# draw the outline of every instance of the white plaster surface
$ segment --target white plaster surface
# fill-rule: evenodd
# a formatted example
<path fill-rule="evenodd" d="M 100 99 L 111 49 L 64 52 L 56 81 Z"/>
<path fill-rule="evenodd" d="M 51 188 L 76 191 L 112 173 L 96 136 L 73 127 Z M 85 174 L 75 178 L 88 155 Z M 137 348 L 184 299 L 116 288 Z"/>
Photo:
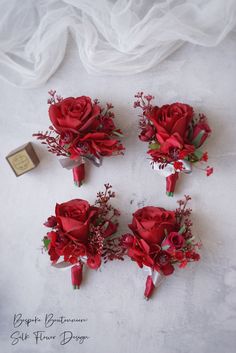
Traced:
<path fill-rule="evenodd" d="M 206 48 L 189 45 L 183 47 L 156 68 L 148 72 L 128 77 L 96 77 L 88 75 L 80 63 L 72 43 L 68 46 L 66 58 L 59 69 L 46 85 L 36 89 L 26 90 L 1 82 L 0 91 L 1 146 L 0 150 L 1 166 L 0 181 L 1 203 L 0 291 L 1 297 L 0 321 L 1 353 L 53 353 L 57 352 L 84 353 L 234 353 L 236 344 L 236 224 L 236 177 L 236 83 L 236 32 L 230 34 L 217 48 Z M 83 285 L 79 291 L 72 291 L 70 283 L 70 273 L 51 268 L 48 256 L 41 253 L 41 242 L 45 229 L 42 224 L 49 215 L 53 213 L 55 203 L 83 197 L 93 203 L 97 191 L 101 189 L 105 182 L 110 182 L 117 194 L 114 204 L 123 212 L 120 221 L 120 232 L 126 232 L 132 213 L 139 207 L 146 205 L 157 205 L 172 209 L 176 207 L 176 200 L 189 193 L 192 197 L 194 231 L 203 241 L 202 260 L 184 270 L 176 270 L 174 275 L 166 279 L 150 301 L 146 302 L 143 298 L 145 275 L 132 261 L 116 262 L 107 265 L 97 272 L 87 271 Z M 42 162 L 35 170 L 16 179 L 5 159 L 8 152 L 30 140 L 33 132 L 46 129 L 49 123 L 46 104 L 47 90 L 53 87 L 64 96 L 88 95 L 100 99 L 101 103 L 110 102 L 114 103 L 117 123 L 124 131 L 125 157 L 105 158 L 102 168 L 88 167 L 87 172 L 87 184 L 79 189 L 74 187 L 69 170 L 62 169 L 55 156 L 48 154 L 45 148 L 34 141 L 34 146 Z M 138 129 L 137 111 L 132 108 L 134 94 L 141 90 L 154 95 L 157 103 L 162 104 L 177 101 L 185 102 L 194 106 L 196 111 L 207 113 L 213 133 L 206 146 L 211 158 L 209 162 L 216 170 L 209 179 L 197 168 L 191 176 L 182 176 L 173 199 L 165 196 L 165 180 L 151 169 L 145 152 L 148 146 L 137 139 Z M 56 316 L 87 318 L 87 323 L 68 325 L 55 325 L 46 331 L 48 335 L 59 335 L 62 331 L 71 329 L 75 334 L 91 337 L 82 344 L 72 341 L 62 347 L 57 340 L 35 344 L 33 338 L 13 346 L 10 336 L 14 330 L 12 322 L 14 313 L 22 313 L 24 317 L 43 317 L 47 313 L 52 313 Z M 44 330 L 43 325 L 32 325 L 28 328 L 21 326 L 18 331 L 31 333 L 37 330 Z"/>

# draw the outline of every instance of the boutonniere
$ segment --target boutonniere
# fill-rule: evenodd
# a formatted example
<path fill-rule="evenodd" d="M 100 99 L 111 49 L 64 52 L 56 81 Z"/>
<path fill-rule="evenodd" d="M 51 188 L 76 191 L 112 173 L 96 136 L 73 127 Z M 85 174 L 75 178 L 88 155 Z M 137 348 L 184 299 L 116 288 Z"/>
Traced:
<path fill-rule="evenodd" d="M 49 108 L 48 113 L 52 124 L 45 133 L 41 132 L 32 134 L 39 140 L 48 147 L 48 151 L 58 156 L 65 157 L 60 160 L 62 167 L 73 170 L 74 181 L 77 186 L 81 186 L 85 178 L 85 163 L 90 162 L 98 167 L 101 166 L 103 157 L 106 157 L 123 154 L 124 148 L 120 140 L 122 136 L 122 131 L 115 126 L 113 108 L 112 104 L 107 104 L 104 109 L 97 100 L 92 101 L 90 97 L 85 96 L 77 97 L 69 97 L 64 99 L 60 96 L 56 94 L 56 91 L 49 91 L 50 98 L 48 100 Z"/>
<path fill-rule="evenodd" d="M 111 189 L 110 184 L 105 184 L 105 192 L 98 192 L 96 202 L 91 205 L 87 200 L 75 199 L 56 205 L 54 215 L 50 216 L 44 224 L 47 227 L 52 229 L 43 237 L 43 247 L 50 257 L 53 266 L 57 268 L 71 268 L 72 283 L 74 288 L 79 288 L 82 281 L 83 268 L 85 267 L 96 270 L 101 266 L 102 262 L 106 263 L 115 259 L 123 260 L 124 249 L 119 239 L 116 235 L 118 224 L 119 211 L 110 204 L 110 200 L 115 197 L 115 193 Z"/>
<path fill-rule="evenodd" d="M 175 270 L 176 266 L 183 268 L 190 262 L 198 261 L 201 257 L 198 253 L 201 243 L 196 240 L 191 229 L 192 223 L 190 219 L 191 209 L 187 208 L 187 204 L 191 198 L 185 195 L 185 199 L 178 201 L 179 207 L 175 210 L 167 210 L 163 208 L 154 206 L 147 206 L 137 210 L 133 215 L 132 223 L 128 225 L 132 233 L 123 234 L 123 246 L 126 250 L 127 256 L 137 263 L 140 268 L 144 268 L 148 273 L 146 281 L 146 285 L 144 295 L 147 300 L 152 296 L 154 288 L 159 286 L 160 282 L 167 276 L 171 275 Z"/>
<path fill-rule="evenodd" d="M 148 143 L 148 153 L 151 159 L 150 163 L 153 169 L 157 171 L 162 175 L 166 177 L 166 192 L 168 196 L 173 196 L 176 183 L 180 173 L 191 174 L 193 166 L 198 164 L 198 168 L 204 170 L 207 176 L 213 174 L 213 168 L 209 166 L 203 167 L 201 166 L 208 161 L 208 153 L 202 150 L 202 146 L 211 133 L 211 130 L 208 124 L 206 116 L 203 114 L 196 115 L 193 109 L 190 105 L 183 103 L 178 103 L 166 104 L 160 107 L 152 104 L 154 97 L 150 95 L 145 96 L 142 92 L 135 95 L 136 99 L 133 107 L 141 109 L 139 125 L 141 131 L 139 137 L 140 140 Z"/>

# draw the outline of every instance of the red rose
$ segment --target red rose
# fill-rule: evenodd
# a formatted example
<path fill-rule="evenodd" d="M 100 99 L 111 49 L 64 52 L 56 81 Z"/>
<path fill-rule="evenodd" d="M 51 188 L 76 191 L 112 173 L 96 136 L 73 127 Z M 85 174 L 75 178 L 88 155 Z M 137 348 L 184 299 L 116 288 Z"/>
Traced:
<path fill-rule="evenodd" d="M 194 144 L 196 148 L 199 148 L 205 141 L 208 137 L 211 132 L 211 130 L 209 126 L 206 122 L 198 122 L 200 123 L 196 124 L 193 130 L 193 134 L 192 138 L 193 144 Z"/>
<path fill-rule="evenodd" d="M 44 224 L 46 227 L 52 228 L 56 226 L 57 225 L 57 221 L 55 216 L 50 216 Z"/>
<path fill-rule="evenodd" d="M 151 141 L 153 139 L 155 132 L 155 128 L 154 130 L 153 126 L 147 124 L 142 130 L 140 136 L 139 134 L 139 139 L 142 141 Z"/>
<path fill-rule="evenodd" d="M 85 96 L 81 96 L 76 98 L 70 97 L 63 100 L 57 103 L 50 105 L 49 112 L 49 116 L 51 121 L 57 132 L 62 133 L 60 132 L 71 131 L 76 133 L 79 132 L 83 132 L 89 129 L 101 112 L 101 108 L 98 104 L 92 103 L 91 98 Z"/>
<path fill-rule="evenodd" d="M 58 223 L 63 231 L 67 234 L 70 239 L 76 240 L 80 242 L 86 242 L 88 237 L 89 227 L 90 223 L 92 219 L 97 213 L 97 208 L 91 206 L 86 200 L 75 199 L 61 204 L 56 204 L 55 212 Z"/>
<path fill-rule="evenodd" d="M 175 211 L 168 211 L 162 208 L 152 206 L 148 206 L 138 210 L 133 214 L 133 218 L 132 223 L 129 227 L 134 233 L 136 235 L 144 239 L 149 243 L 154 243 L 160 245 L 163 240 L 165 236 L 165 232 L 169 233 L 175 229 L 176 225 Z"/>
<path fill-rule="evenodd" d="M 181 249 L 184 246 L 185 240 L 183 236 L 177 232 L 171 232 L 167 237 L 163 243 L 162 242 L 162 246 L 169 246 L 169 248 L 165 251 L 169 252 L 173 252 L 173 251 Z"/>
<path fill-rule="evenodd" d="M 125 233 L 122 237 L 122 243 L 125 248 L 131 248 L 133 245 L 135 241 L 135 237 L 134 236 L 129 234 L 128 232 L 126 235 Z"/>
<path fill-rule="evenodd" d="M 147 118 L 151 121 L 156 129 L 156 137 L 160 145 L 160 148 L 156 150 L 151 150 L 150 154 L 154 156 L 155 154 L 160 155 L 165 154 L 171 156 L 173 160 L 179 159 L 177 152 L 184 150 L 188 154 L 194 152 L 195 148 L 190 144 L 188 140 L 189 134 L 189 127 L 192 120 L 194 112 L 192 107 L 186 104 L 180 103 L 172 103 L 174 104 L 166 105 L 159 107 L 155 106 L 146 114 Z"/>
<path fill-rule="evenodd" d="M 114 223 L 111 221 L 106 221 L 104 225 L 104 230 L 103 237 L 106 238 L 114 234 L 115 233 L 116 233 L 118 227 L 118 223 Z"/>
<path fill-rule="evenodd" d="M 192 107 L 187 104 L 179 103 L 174 103 L 172 104 L 168 104 L 161 107 L 155 106 L 147 115 L 148 119 L 152 121 L 154 125 L 157 130 L 157 133 L 165 139 L 165 134 L 171 135 L 176 132 L 181 136 L 184 137 L 186 131 L 189 125 L 192 120 L 194 112 Z"/>

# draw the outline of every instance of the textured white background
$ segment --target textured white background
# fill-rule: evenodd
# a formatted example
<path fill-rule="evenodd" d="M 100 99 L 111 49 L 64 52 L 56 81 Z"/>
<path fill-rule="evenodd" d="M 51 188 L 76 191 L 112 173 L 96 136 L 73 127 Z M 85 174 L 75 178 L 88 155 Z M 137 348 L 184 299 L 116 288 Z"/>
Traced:
<path fill-rule="evenodd" d="M 1 254 L 0 258 L 1 294 L 1 316 L 0 327 L 2 352 L 33 353 L 47 352 L 116 353 L 151 352 L 172 353 L 233 353 L 235 349 L 236 267 L 235 202 L 236 185 L 235 172 L 236 122 L 235 118 L 236 106 L 235 82 L 236 68 L 236 34 L 232 33 L 216 48 L 202 48 L 190 45 L 184 46 L 157 68 L 148 72 L 129 77 L 94 77 L 87 74 L 79 61 L 72 43 L 68 46 L 66 58 L 52 79 L 39 89 L 23 90 L 2 82 L 0 87 L 1 143 L 1 171 L 0 175 L 1 205 Z M 117 193 L 115 204 L 122 212 L 120 232 L 125 232 L 132 213 L 139 207 L 146 205 L 157 205 L 172 209 L 176 207 L 176 201 L 184 194 L 191 194 L 192 200 L 194 230 L 203 241 L 202 261 L 183 270 L 177 270 L 173 276 L 167 278 L 149 302 L 143 299 L 145 275 L 135 264 L 128 261 L 109 264 L 97 272 L 87 271 L 80 291 L 72 291 L 70 283 L 70 273 L 58 271 L 50 267 L 49 258 L 41 253 L 41 240 L 46 229 L 41 225 L 47 216 L 53 213 L 55 204 L 74 198 L 84 198 L 93 203 L 97 191 L 102 188 L 104 182 L 110 182 Z M 33 143 L 42 163 L 35 170 L 16 179 L 4 158 L 8 152 L 30 140 L 33 132 L 46 129 L 49 123 L 46 104 L 47 90 L 53 87 L 64 96 L 88 95 L 94 98 L 98 97 L 102 103 L 109 102 L 114 103 L 117 123 L 124 131 L 125 157 L 105 158 L 102 168 L 87 167 L 87 184 L 79 189 L 74 187 L 70 172 L 61 168 L 55 156 L 51 155 L 38 143 Z M 197 112 L 205 112 L 208 116 L 213 133 L 206 146 L 211 158 L 210 162 L 215 168 L 215 173 L 208 179 L 200 170 L 195 170 L 192 176 L 183 176 L 178 185 L 175 198 L 165 197 L 165 180 L 149 168 L 146 153 L 147 145 L 137 140 L 138 128 L 137 112 L 132 108 L 133 96 L 138 90 L 153 94 L 159 104 L 180 101 L 192 104 Z M 11 346 L 9 336 L 13 332 L 12 321 L 13 313 L 23 313 L 25 317 L 41 316 L 52 311 L 57 316 L 88 318 L 87 324 L 72 326 L 74 333 L 91 336 L 82 346 L 73 341 L 62 347 L 56 342 L 35 345 L 33 341 Z M 55 325 L 46 333 L 57 334 L 71 327 Z M 37 327 L 33 326 L 27 331 L 32 332 Z"/>

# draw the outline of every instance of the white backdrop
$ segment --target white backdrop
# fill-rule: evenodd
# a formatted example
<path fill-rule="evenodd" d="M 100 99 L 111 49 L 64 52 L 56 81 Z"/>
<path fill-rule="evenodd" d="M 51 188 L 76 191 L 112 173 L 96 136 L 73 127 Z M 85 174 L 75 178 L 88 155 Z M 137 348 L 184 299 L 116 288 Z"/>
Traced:
<path fill-rule="evenodd" d="M 1 296 L 1 351 L 5 353 L 52 353 L 56 352 L 107 353 L 159 352 L 164 353 L 233 353 L 235 348 L 236 265 L 235 210 L 236 184 L 235 139 L 236 125 L 235 114 L 236 110 L 235 83 L 236 67 L 235 54 L 236 50 L 235 33 L 231 33 L 218 47 L 212 49 L 188 45 L 181 48 L 160 65 L 147 72 L 130 76 L 93 76 L 88 74 L 78 60 L 76 49 L 73 44 L 69 43 L 64 61 L 55 75 L 41 88 L 26 90 L 1 82 L 0 90 L 1 140 L 1 165 L 0 184 L 2 205 L 1 210 L 1 254 L 0 258 Z M 175 208 L 176 200 L 189 193 L 192 197 L 194 231 L 203 241 L 202 260 L 184 270 L 177 270 L 174 275 L 166 279 L 150 301 L 146 302 L 143 298 L 145 274 L 131 261 L 110 263 L 97 272 L 87 271 L 83 285 L 79 291 L 73 291 L 70 284 L 70 273 L 57 271 L 50 266 L 48 255 L 41 255 L 41 240 L 46 229 L 42 224 L 49 214 L 53 213 L 55 204 L 74 198 L 84 198 L 93 202 L 96 192 L 103 187 L 104 182 L 110 182 L 117 193 L 115 204 L 122 212 L 120 232 L 126 231 L 132 212 L 142 205 L 158 205 L 171 209 Z M 64 96 L 88 95 L 99 98 L 101 102 L 111 101 L 115 107 L 117 123 L 124 131 L 125 157 L 105 158 L 102 168 L 89 168 L 86 185 L 79 189 L 74 187 L 70 172 L 61 168 L 57 160 L 35 141 L 34 145 L 42 163 L 34 170 L 17 179 L 4 159 L 8 152 L 33 138 L 31 133 L 46 129 L 49 123 L 47 113 L 47 90 L 53 87 Z M 178 185 L 175 198 L 165 197 L 165 180 L 150 169 L 145 151 L 147 146 L 137 139 L 138 129 L 137 111 L 132 108 L 133 96 L 138 90 L 153 94 L 159 104 L 180 101 L 193 105 L 197 112 L 205 112 L 208 116 L 213 133 L 206 146 L 211 157 L 210 164 L 214 166 L 215 172 L 209 179 L 197 169 L 192 176 L 183 176 Z M 89 319 L 84 324 L 54 325 L 46 333 L 58 335 L 62 331 L 72 329 L 75 333 L 91 337 L 82 344 L 72 341 L 63 347 L 56 340 L 37 344 L 31 338 L 12 347 L 10 336 L 15 330 L 12 323 L 14 313 L 21 313 L 26 317 L 43 317 L 47 313 Z M 29 328 L 20 326 L 19 331 L 31 333 L 42 326 L 32 324 Z"/>
<path fill-rule="evenodd" d="M 25 87 L 35 87 L 45 82 L 57 69 L 63 60 L 70 34 L 72 35 L 76 45 L 79 57 L 87 71 L 94 74 L 105 74 L 128 75 L 141 72 L 154 67 L 185 43 L 191 43 L 209 47 L 218 45 L 236 25 L 236 4 L 235 0 L 111 0 L 23 0 L 19 7 L 19 0 L 0 0 L 0 77 L 17 85 Z"/>

